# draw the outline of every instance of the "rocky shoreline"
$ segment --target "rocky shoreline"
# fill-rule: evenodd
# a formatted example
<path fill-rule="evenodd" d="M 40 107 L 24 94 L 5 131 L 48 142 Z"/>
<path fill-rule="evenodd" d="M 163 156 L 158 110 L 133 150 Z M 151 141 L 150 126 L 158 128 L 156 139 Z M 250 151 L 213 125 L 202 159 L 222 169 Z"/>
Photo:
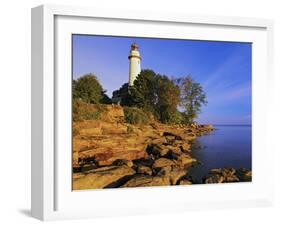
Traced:
<path fill-rule="evenodd" d="M 110 106 L 106 117 L 99 120 L 86 120 L 74 123 L 73 128 L 75 135 L 73 138 L 73 190 L 88 189 L 94 189 L 128 187 L 161 186 L 166 185 L 188 185 L 193 183 L 191 178 L 188 175 L 189 169 L 197 163 L 197 159 L 193 158 L 191 152 L 191 143 L 198 137 L 210 133 L 215 129 L 210 125 L 173 126 L 171 125 L 166 125 L 155 122 L 145 125 L 133 125 L 124 123 L 124 113 L 122 107 L 118 106 Z M 244 181 L 249 181 L 251 177 L 251 172 L 244 169 L 237 170 L 233 169 L 215 169 L 205 178 L 204 183 L 218 183 Z"/>

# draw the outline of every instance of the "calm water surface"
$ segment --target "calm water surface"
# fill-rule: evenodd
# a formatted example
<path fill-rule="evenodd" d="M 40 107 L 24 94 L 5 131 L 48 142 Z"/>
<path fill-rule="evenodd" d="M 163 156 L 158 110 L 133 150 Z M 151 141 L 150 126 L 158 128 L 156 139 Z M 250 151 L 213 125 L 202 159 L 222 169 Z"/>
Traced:
<path fill-rule="evenodd" d="M 252 150 L 251 146 L 251 126 L 215 126 L 216 130 L 209 135 L 207 135 L 197 138 L 197 145 L 193 148 L 192 155 L 199 160 L 202 164 L 196 166 L 190 170 L 190 175 L 199 183 L 201 183 L 203 177 L 207 175 L 210 169 L 217 168 L 228 167 L 239 168 L 243 167 L 251 170 L 252 165 L 251 154 Z M 198 144 L 201 148 L 196 147 Z"/>

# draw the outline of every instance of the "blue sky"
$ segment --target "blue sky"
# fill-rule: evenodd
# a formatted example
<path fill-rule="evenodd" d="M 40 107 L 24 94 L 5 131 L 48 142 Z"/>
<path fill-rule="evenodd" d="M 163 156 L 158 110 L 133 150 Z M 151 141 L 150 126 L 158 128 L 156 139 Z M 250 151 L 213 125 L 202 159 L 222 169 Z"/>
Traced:
<path fill-rule="evenodd" d="M 175 78 L 183 76 L 191 75 L 193 79 L 201 84 L 207 95 L 208 105 L 202 108 L 202 112 L 197 121 L 201 123 L 222 124 L 251 124 L 251 95 L 252 69 L 251 65 L 252 59 L 252 47 L 250 43 L 225 42 L 203 41 L 138 38 L 116 37 L 84 35 L 73 35 L 73 78 L 76 79 L 88 73 L 92 73 L 96 75 L 109 96 L 111 97 L 113 91 L 120 88 L 123 83 L 128 82 L 129 74 L 129 65 L 128 56 L 131 43 L 136 42 L 140 47 L 140 51 L 142 58 L 141 65 L 142 69 L 151 69 L 158 73 Z"/>

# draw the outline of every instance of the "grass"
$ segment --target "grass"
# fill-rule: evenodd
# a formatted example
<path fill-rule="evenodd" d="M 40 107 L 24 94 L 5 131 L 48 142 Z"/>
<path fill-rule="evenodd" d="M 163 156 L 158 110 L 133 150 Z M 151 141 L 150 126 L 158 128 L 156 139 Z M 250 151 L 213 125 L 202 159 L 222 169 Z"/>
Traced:
<path fill-rule="evenodd" d="M 78 100 L 74 100 L 73 103 L 73 121 L 92 120 L 97 120 L 101 118 L 102 113 L 106 110 L 102 105 L 96 104 L 94 105 L 86 103 L 83 102 Z"/>
<path fill-rule="evenodd" d="M 147 113 L 145 112 L 141 109 L 133 107 L 124 107 L 125 122 L 131 124 L 148 124 L 150 121 L 151 116 Z"/>

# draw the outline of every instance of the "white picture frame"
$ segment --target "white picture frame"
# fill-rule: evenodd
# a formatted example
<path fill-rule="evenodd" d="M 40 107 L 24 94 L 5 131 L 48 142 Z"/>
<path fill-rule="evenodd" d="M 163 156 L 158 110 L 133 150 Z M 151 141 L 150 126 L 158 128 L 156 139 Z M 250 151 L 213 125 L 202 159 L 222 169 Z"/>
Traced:
<path fill-rule="evenodd" d="M 273 178 L 269 177 L 264 171 L 271 172 L 273 161 L 272 156 L 274 151 L 270 149 L 266 139 L 267 127 L 266 120 L 270 115 L 271 103 L 267 100 L 272 95 L 273 75 L 273 24 L 271 20 L 249 18 L 174 14 L 93 9 L 89 8 L 51 5 L 44 5 L 32 9 L 32 187 L 31 213 L 33 217 L 43 220 L 49 220 L 137 214 L 180 211 L 215 208 L 242 207 L 271 205 L 273 201 Z M 91 33 L 94 25 L 97 34 L 122 36 L 163 37 L 173 37 L 191 39 L 219 40 L 248 41 L 254 43 L 253 55 L 253 182 L 240 184 L 210 185 L 183 186 L 105 190 L 73 192 L 69 186 L 70 181 L 71 157 L 71 127 L 69 123 L 71 113 L 70 109 L 71 87 L 70 59 L 71 53 L 69 34 L 74 33 Z M 95 205 L 87 205 L 86 200 L 94 201 Z M 129 29 L 131 25 L 140 28 L 135 30 Z M 179 25 L 183 31 L 179 33 Z M 187 27 L 189 32 L 184 32 Z M 62 115 L 66 115 L 63 120 Z"/>

